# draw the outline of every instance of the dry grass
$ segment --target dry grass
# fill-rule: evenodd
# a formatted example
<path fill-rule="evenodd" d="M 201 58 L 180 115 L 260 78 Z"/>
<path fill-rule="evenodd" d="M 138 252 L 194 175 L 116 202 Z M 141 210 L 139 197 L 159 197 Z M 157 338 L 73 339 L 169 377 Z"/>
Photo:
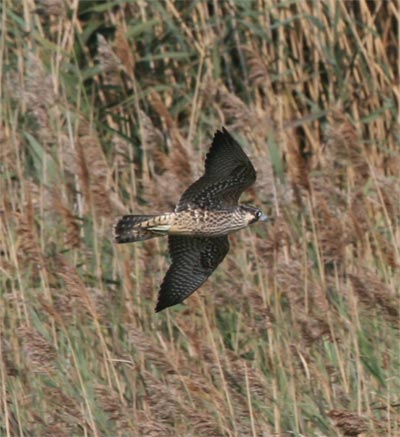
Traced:
<path fill-rule="evenodd" d="M 400 436 L 399 336 L 400 312 L 399 288 L 400 198 L 398 27 L 400 14 L 397 2 L 273 1 L 182 2 L 37 0 L 3 1 L 0 7 L 0 357 L 0 435 L 178 436 L 285 436 Z M 166 268 L 166 242 L 161 239 L 123 247 L 112 245 L 110 227 L 115 217 L 127 211 L 143 213 L 172 208 L 184 188 L 200 174 L 212 133 L 223 125 L 235 133 L 259 170 L 257 184 L 242 199 L 264 207 L 274 221 L 231 236 L 231 253 L 210 280 L 183 305 L 156 315 L 153 310 L 159 285 Z"/>

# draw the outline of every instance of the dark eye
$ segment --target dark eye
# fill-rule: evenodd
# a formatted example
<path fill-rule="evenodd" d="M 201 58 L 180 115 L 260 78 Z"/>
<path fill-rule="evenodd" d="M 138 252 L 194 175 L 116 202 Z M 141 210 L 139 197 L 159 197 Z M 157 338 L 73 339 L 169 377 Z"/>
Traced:
<path fill-rule="evenodd" d="M 256 213 L 256 217 L 257 219 L 261 217 L 262 213 L 260 210 L 257 210 Z"/>

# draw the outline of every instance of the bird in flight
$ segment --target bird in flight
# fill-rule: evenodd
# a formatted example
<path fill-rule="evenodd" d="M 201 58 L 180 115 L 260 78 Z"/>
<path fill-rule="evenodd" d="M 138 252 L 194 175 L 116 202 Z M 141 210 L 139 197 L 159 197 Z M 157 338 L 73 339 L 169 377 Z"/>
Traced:
<path fill-rule="evenodd" d="M 258 221 L 267 221 L 267 216 L 259 209 L 251 206 L 238 204 L 239 198 L 243 191 L 252 185 L 256 179 L 256 172 L 251 162 L 237 141 L 224 129 L 215 133 L 211 147 L 206 157 L 204 175 L 190 186 L 183 194 L 174 211 L 155 215 L 125 215 L 117 220 L 113 228 L 113 235 L 115 243 L 127 243 L 145 240 L 167 235 L 169 251 L 172 262 L 161 285 L 155 312 L 159 311 L 182 302 L 204 283 L 225 257 L 229 249 L 228 235 Z"/>

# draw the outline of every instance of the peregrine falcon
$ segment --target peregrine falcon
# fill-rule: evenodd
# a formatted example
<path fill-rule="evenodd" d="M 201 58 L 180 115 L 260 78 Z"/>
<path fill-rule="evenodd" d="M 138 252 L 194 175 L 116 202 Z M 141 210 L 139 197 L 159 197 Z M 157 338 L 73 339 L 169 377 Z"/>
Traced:
<path fill-rule="evenodd" d="M 256 172 L 251 162 L 235 139 L 224 128 L 214 135 L 211 147 L 206 157 L 204 175 L 190 186 L 183 194 L 174 212 L 154 215 L 126 215 L 118 219 L 113 228 L 114 241 L 119 244 L 146 240 L 168 234 L 169 251 L 172 262 L 160 288 L 156 312 L 182 302 L 203 284 L 225 257 L 229 249 L 228 235 L 258 221 L 267 221 L 267 216 L 259 209 L 251 206 L 238 204 L 239 198 L 243 191 L 252 185 L 256 179 Z"/>

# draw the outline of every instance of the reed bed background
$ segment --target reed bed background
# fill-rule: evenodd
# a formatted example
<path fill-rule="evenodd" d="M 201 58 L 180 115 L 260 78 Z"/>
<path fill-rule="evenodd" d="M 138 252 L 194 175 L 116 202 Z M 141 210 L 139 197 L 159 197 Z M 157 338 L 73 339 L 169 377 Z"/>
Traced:
<path fill-rule="evenodd" d="M 399 257 L 400 238 L 399 67 L 399 10 L 397 1 L 159 1 L 3 0 L 0 6 L 0 105 L 0 436 L 14 436 L 396 436 L 400 436 Z M 258 171 L 257 184 L 241 200 L 261 206 L 273 219 L 231 236 L 231 252 L 209 281 L 182 306 L 154 314 L 157 291 L 169 263 L 165 238 L 119 247 L 112 244 L 110 226 L 119 214 L 172 210 L 184 188 L 200 175 L 214 131 L 225 125 L 243 145 Z"/>

